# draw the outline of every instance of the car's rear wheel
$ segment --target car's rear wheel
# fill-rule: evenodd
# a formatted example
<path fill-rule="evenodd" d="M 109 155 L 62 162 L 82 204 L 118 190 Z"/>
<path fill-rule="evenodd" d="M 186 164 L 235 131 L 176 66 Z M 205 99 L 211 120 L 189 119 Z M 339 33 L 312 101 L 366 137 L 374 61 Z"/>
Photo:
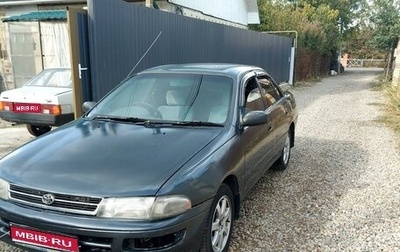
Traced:
<path fill-rule="evenodd" d="M 33 125 L 29 125 L 28 123 L 27 128 L 28 132 L 32 135 L 37 137 L 46 133 L 50 131 L 52 127 L 51 126 Z"/>
<path fill-rule="evenodd" d="M 202 243 L 202 247 L 200 251 L 205 252 L 227 252 L 231 238 L 234 217 L 233 213 L 234 209 L 233 195 L 230 187 L 225 184 L 222 184 L 213 202 L 205 228 L 203 234 Z"/>
<path fill-rule="evenodd" d="M 291 131 L 288 131 L 285 141 L 284 147 L 283 148 L 281 152 L 281 156 L 279 158 L 274 164 L 272 167 L 272 169 L 277 170 L 284 170 L 288 167 L 291 154 Z"/>

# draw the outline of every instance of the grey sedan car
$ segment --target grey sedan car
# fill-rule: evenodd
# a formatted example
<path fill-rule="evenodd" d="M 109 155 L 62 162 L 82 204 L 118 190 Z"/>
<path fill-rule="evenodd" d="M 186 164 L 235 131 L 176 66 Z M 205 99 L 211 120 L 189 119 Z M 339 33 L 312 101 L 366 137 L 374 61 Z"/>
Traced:
<path fill-rule="evenodd" d="M 270 168 L 281 170 L 287 168 L 294 143 L 297 118 L 296 104 L 292 94 L 281 89 L 267 72 L 258 67 L 228 64 L 186 64 L 160 66 L 146 70 L 128 78 L 97 103 L 87 101 L 84 105 L 84 116 L 31 141 L 0 160 L 0 236 L 4 241 L 31 249 L 73 251 L 227 251 L 230 243 L 234 220 L 238 218 L 241 201 L 261 176 Z"/>

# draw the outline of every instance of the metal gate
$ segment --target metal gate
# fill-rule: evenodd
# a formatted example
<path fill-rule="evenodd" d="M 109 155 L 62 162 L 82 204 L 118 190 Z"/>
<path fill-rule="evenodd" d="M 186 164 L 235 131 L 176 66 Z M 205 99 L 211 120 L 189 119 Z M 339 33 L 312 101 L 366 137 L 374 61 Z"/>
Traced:
<path fill-rule="evenodd" d="M 75 107 L 74 105 L 75 118 L 76 118 L 82 115 L 82 108 L 81 106 L 83 102 L 92 100 L 92 90 L 90 70 L 89 39 L 88 34 L 88 17 L 86 12 L 81 9 L 70 8 L 68 12 L 68 23 L 70 31 L 71 49 L 71 56 L 72 60 L 71 64 L 74 94 L 75 99 L 74 101 Z"/>
<path fill-rule="evenodd" d="M 141 6 L 120 0 L 89 0 L 89 27 L 90 69 L 92 84 L 92 99 L 98 100 L 124 79 L 131 70 L 143 56 L 153 42 L 154 44 L 133 72 L 137 72 L 150 67 L 163 64 L 180 63 L 218 62 L 225 63 L 236 63 L 256 65 L 265 68 L 278 82 L 289 81 L 290 57 L 292 42 L 291 38 L 251 31 L 200 20 Z M 161 33 L 160 38 L 155 39 Z"/>

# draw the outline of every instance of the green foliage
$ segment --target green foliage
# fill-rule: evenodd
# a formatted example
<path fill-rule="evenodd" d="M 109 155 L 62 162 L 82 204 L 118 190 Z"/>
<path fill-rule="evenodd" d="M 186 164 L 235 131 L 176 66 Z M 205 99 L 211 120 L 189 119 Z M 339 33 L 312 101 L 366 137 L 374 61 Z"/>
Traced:
<path fill-rule="evenodd" d="M 391 0 L 373 0 L 374 6 L 371 15 L 371 21 L 373 25 L 374 32 L 373 33 L 371 45 L 375 48 L 389 51 L 389 49 L 393 51 L 396 47 L 399 39 L 400 33 L 400 2 Z"/>
<path fill-rule="evenodd" d="M 340 19 L 344 28 L 348 28 L 346 27 L 351 24 L 354 16 L 354 13 L 359 9 L 362 4 L 362 0 L 301 0 L 297 1 L 299 6 L 304 6 L 309 5 L 315 8 L 318 8 L 322 6 L 327 6 L 324 8 L 328 8 L 337 12 L 337 20 L 338 22 L 340 17 Z"/>
<path fill-rule="evenodd" d="M 260 31 L 273 31 L 296 30 L 299 36 L 298 41 L 298 46 L 308 49 L 321 55 L 329 55 L 342 47 L 344 53 L 349 53 L 351 58 L 383 58 L 396 47 L 400 34 L 400 0 L 259 0 L 259 6 L 261 22 L 260 25 L 251 26 L 252 29 Z"/>
<path fill-rule="evenodd" d="M 339 30 L 337 23 L 339 11 L 331 8 L 329 5 L 325 4 L 314 6 L 305 2 L 299 3 L 295 2 L 291 3 L 282 0 L 278 1 L 266 0 L 259 3 L 260 21 L 260 25 L 251 26 L 252 29 L 260 31 L 279 31 L 296 30 L 298 33 L 298 46 L 306 48 L 323 55 L 329 55 L 333 49 L 333 51 L 337 49 L 340 41 Z"/>
<path fill-rule="evenodd" d="M 373 28 L 362 25 L 357 25 L 357 26 L 350 28 L 347 32 L 344 39 L 343 46 L 343 52 L 348 53 L 350 58 L 367 59 L 381 59 L 385 58 L 385 51 L 378 49 L 374 48 L 370 45 L 370 41 L 372 41 L 373 33 L 374 33 Z"/>

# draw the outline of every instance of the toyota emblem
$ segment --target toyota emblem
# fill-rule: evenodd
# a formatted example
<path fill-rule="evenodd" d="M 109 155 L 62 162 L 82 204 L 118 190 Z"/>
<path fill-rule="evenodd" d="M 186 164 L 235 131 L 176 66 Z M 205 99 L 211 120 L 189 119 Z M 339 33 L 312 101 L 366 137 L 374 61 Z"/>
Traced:
<path fill-rule="evenodd" d="M 43 194 L 42 201 L 43 203 L 47 205 L 51 205 L 55 200 L 55 196 L 52 194 L 45 194 L 44 196 Z"/>

